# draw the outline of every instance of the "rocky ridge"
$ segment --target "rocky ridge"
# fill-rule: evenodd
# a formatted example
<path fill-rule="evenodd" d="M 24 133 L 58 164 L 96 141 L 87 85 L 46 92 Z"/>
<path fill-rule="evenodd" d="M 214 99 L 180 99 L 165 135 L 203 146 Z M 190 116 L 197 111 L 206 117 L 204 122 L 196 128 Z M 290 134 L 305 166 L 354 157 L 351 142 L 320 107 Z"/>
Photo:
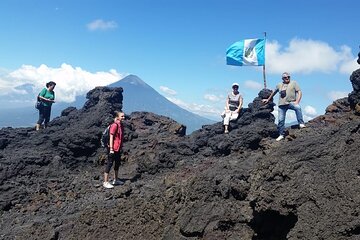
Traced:
<path fill-rule="evenodd" d="M 358 108 L 360 96 L 360 68 L 349 77 L 354 89 L 347 98 L 339 99 L 327 108 L 325 114 L 309 122 L 307 128 L 299 130 L 296 125 L 288 129 L 288 135 L 284 142 L 274 142 L 277 132 L 272 113 L 274 104 L 263 105 L 260 100 L 269 96 L 270 90 L 262 90 L 250 105 L 242 111 L 238 120 L 231 123 L 231 132 L 225 136 L 221 123 L 206 126 L 190 135 L 185 135 L 186 127 L 168 118 L 145 112 L 135 112 L 128 116 L 125 122 L 125 141 L 120 175 L 126 183 L 109 191 L 101 186 L 103 150 L 99 141 L 101 132 L 112 118 L 113 111 L 122 108 L 122 88 L 96 88 L 87 94 L 88 100 L 82 109 L 69 108 L 64 110 L 61 116 L 52 121 L 49 128 L 36 133 L 32 128 L 0 129 L 0 190 L 1 224 L 0 239 L 91 239 L 104 238 L 129 239 L 360 239 L 360 188 L 360 166 L 358 160 L 360 141 L 360 118 Z"/>

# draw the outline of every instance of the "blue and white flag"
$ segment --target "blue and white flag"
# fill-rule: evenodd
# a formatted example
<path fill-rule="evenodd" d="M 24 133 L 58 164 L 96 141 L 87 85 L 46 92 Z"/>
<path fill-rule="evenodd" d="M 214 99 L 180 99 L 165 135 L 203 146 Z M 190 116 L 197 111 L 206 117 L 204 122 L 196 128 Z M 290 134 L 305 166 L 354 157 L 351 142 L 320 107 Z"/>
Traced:
<path fill-rule="evenodd" d="M 227 65 L 244 66 L 260 66 L 265 65 L 265 39 L 246 39 L 241 41 L 236 42 L 227 49 L 226 54 Z"/>

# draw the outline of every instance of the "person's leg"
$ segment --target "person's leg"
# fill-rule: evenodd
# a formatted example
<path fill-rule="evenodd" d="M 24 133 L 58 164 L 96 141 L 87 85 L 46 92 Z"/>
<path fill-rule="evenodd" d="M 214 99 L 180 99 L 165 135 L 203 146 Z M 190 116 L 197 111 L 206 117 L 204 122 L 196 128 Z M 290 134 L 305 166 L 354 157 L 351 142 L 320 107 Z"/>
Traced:
<path fill-rule="evenodd" d="M 288 105 L 283 105 L 278 107 L 278 131 L 280 136 L 284 136 L 285 135 L 284 130 L 285 132 L 285 122 L 286 114 L 288 107 Z"/>
<path fill-rule="evenodd" d="M 113 164 L 114 158 L 113 156 L 108 154 L 107 162 L 105 167 L 104 176 L 104 182 L 109 182 L 109 173 Z"/>
<path fill-rule="evenodd" d="M 224 110 L 221 114 L 221 118 L 225 119 L 224 118 L 226 114 L 226 111 Z"/>
<path fill-rule="evenodd" d="M 225 131 L 223 132 L 227 133 L 228 131 L 228 127 L 230 120 L 231 116 L 231 112 L 229 111 L 225 113 L 224 121 L 223 122 L 225 129 Z"/>
<path fill-rule="evenodd" d="M 109 182 L 109 172 L 104 172 L 104 182 Z"/>
<path fill-rule="evenodd" d="M 115 152 L 115 158 L 114 175 L 114 179 L 112 183 L 114 185 L 122 185 L 125 183 L 123 182 L 119 179 L 118 173 L 119 175 L 119 168 L 121 164 L 121 157 L 120 150 L 119 152 Z"/>
<path fill-rule="evenodd" d="M 47 107 L 44 107 L 44 113 L 45 111 L 44 116 L 45 114 L 44 118 L 45 116 L 44 127 L 45 128 L 46 128 L 50 119 L 51 111 L 51 106 Z"/>
<path fill-rule="evenodd" d="M 114 169 L 114 180 L 117 180 L 118 179 L 118 175 L 119 169 L 121 162 L 121 157 L 120 152 L 115 152 L 114 156 L 115 160 L 114 158 L 115 162 Z"/>
<path fill-rule="evenodd" d="M 230 121 L 235 120 L 238 118 L 239 114 L 237 112 L 233 111 L 231 112 Z"/>
<path fill-rule="evenodd" d="M 298 104 L 294 105 L 296 104 L 291 103 L 289 106 L 289 109 L 291 109 L 295 111 L 298 123 L 300 124 L 304 124 L 303 116 L 302 113 L 301 106 Z"/>
<path fill-rule="evenodd" d="M 44 111 L 44 107 L 43 107 L 39 109 L 39 118 L 36 125 L 36 130 L 39 130 L 41 125 L 45 118 Z"/>

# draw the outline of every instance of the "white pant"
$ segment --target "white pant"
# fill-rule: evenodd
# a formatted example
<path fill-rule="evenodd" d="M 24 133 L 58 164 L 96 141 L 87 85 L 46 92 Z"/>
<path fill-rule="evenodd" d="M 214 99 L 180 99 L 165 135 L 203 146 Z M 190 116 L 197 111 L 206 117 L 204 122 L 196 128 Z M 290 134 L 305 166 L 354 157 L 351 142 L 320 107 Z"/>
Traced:
<path fill-rule="evenodd" d="M 239 112 L 233 111 L 224 111 L 221 115 L 224 119 L 224 125 L 229 125 L 229 123 L 231 120 L 235 120 L 237 119 L 239 114 L 237 113 Z"/>

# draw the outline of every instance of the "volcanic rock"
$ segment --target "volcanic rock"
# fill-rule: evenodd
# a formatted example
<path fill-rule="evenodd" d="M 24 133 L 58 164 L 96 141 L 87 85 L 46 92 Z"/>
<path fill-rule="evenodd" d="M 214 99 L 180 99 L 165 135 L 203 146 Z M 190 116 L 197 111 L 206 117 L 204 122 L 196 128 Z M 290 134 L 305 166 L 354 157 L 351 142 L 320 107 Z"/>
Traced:
<path fill-rule="evenodd" d="M 100 145 L 101 132 L 113 119 L 113 112 L 122 108 L 122 88 L 96 88 L 87 94 L 88 100 L 82 109 L 69 108 L 64 110 L 61 116 L 51 121 L 48 128 L 37 132 L 31 128 L 5 128 L 0 130 L 0 175 L 1 239 L 96 239 L 100 238 L 125 239 L 246 239 L 252 240 L 293 239 L 358 239 L 360 235 L 359 215 L 360 211 L 360 170 L 358 159 L 360 144 L 360 116 L 355 114 L 358 93 L 354 86 L 353 95 L 336 101 L 328 107 L 325 114 L 307 123 L 307 128 L 301 130 L 296 127 L 288 129 L 289 135 L 281 142 L 276 142 L 277 130 L 272 113 L 274 106 L 273 102 L 264 105 L 261 100 L 270 96 L 270 90 L 262 90 L 248 107 L 243 109 L 238 119 L 230 123 L 230 134 L 224 134 L 222 123 L 204 126 L 190 135 L 186 135 L 186 127 L 166 117 L 144 112 L 137 112 L 127 115 L 124 123 L 125 135 L 120 176 L 126 184 L 109 189 L 102 188 L 104 150 Z M 351 83 L 357 85 L 357 74 L 354 78 Z"/>
<path fill-rule="evenodd" d="M 354 71 L 350 77 L 350 81 L 351 81 L 353 87 L 353 91 L 349 94 L 349 99 L 350 105 L 352 109 L 355 109 L 356 105 L 359 105 L 360 103 L 360 69 Z"/>

